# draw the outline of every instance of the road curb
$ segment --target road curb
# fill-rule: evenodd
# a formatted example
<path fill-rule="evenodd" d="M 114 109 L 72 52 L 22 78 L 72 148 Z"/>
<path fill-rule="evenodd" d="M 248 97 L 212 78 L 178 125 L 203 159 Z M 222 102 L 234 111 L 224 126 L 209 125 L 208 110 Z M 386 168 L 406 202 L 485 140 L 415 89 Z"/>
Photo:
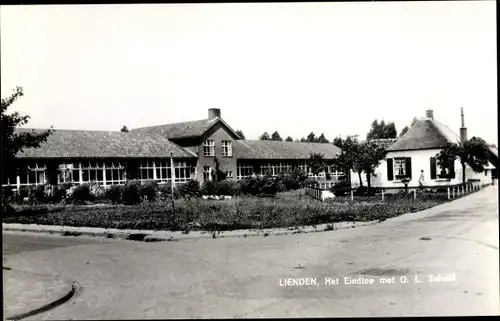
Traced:
<path fill-rule="evenodd" d="M 50 310 L 66 302 L 72 298 L 74 294 L 76 289 L 76 285 L 74 281 L 70 280 L 67 281 L 69 288 L 65 295 L 56 300 L 49 303 L 39 308 L 26 312 L 18 314 L 4 318 L 7 320 L 19 320 L 39 314 Z"/>
<path fill-rule="evenodd" d="M 3 231 L 18 232 L 27 232 L 38 233 L 57 234 L 65 236 L 84 236 L 99 237 L 137 241 L 151 242 L 174 241 L 184 240 L 203 239 L 246 237 L 281 235 L 319 232 L 344 229 L 354 228 L 372 225 L 379 223 L 379 220 L 365 222 L 344 222 L 321 224 L 314 226 L 267 229 L 258 230 L 256 229 L 246 230 L 224 231 L 217 232 L 211 231 L 174 232 L 166 231 L 144 230 L 126 230 L 82 227 L 60 226 L 41 225 L 31 224 L 5 223 L 2 224 Z"/>

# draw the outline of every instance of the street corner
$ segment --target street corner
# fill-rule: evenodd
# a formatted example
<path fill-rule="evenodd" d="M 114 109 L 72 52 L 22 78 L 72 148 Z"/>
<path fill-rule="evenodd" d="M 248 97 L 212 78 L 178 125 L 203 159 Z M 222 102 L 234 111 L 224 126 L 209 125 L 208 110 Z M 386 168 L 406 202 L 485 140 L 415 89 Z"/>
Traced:
<path fill-rule="evenodd" d="M 39 274 L 17 270 L 10 268 L 3 268 L 4 282 L 4 318 L 7 320 L 18 320 L 47 311 L 69 300 L 73 295 L 75 291 L 75 282 L 69 278 L 44 274 Z"/>

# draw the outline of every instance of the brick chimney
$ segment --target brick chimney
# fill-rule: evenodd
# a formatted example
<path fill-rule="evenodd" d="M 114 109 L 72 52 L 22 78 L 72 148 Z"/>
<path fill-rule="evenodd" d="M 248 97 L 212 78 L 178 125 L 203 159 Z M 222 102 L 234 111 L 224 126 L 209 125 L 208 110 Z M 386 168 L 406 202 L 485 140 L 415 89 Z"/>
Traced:
<path fill-rule="evenodd" d="M 209 109 L 208 110 L 208 117 L 209 119 L 213 119 L 219 117 L 219 118 L 221 117 L 221 113 L 220 109 L 216 108 L 211 108 Z"/>
<path fill-rule="evenodd" d="M 434 120 L 433 111 L 432 109 L 428 109 L 426 112 L 426 117 L 431 119 Z"/>
<path fill-rule="evenodd" d="M 464 121 L 464 116 L 463 107 L 461 107 L 461 120 L 460 137 L 460 142 L 463 143 L 466 141 L 467 141 L 467 128 L 465 128 Z"/>

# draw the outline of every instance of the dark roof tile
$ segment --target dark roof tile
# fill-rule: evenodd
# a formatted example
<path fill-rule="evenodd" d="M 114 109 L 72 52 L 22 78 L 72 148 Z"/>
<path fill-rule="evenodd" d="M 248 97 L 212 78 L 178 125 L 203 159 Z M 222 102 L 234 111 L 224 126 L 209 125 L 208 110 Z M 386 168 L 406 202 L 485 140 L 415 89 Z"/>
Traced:
<path fill-rule="evenodd" d="M 146 135 L 121 132 L 107 131 L 67 130 L 58 130 L 56 129 L 39 148 L 29 148 L 18 154 L 17 157 L 24 158 L 70 158 L 91 157 L 108 158 L 115 157 L 119 158 L 134 157 L 170 157 L 170 151 L 175 158 L 191 158 L 195 157 L 193 154 L 165 138 L 158 135 Z M 36 129 L 16 128 L 16 132 L 27 131 L 43 132 L 45 129 Z"/>
<path fill-rule="evenodd" d="M 235 156 L 239 159 L 308 159 L 311 153 L 319 153 L 323 154 L 325 158 L 330 159 L 336 158 L 340 153 L 340 149 L 336 146 L 330 143 L 316 143 L 294 142 L 271 141 L 255 140 L 237 140 L 235 143 Z"/>

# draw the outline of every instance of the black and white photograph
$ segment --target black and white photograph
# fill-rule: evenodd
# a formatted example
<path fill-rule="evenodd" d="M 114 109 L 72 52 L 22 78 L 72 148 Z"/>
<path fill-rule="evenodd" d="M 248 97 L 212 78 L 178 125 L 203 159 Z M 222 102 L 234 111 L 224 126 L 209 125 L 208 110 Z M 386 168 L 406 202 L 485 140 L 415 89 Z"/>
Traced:
<path fill-rule="evenodd" d="M 483 316 L 500 314 L 498 167 L 498 129 L 496 1 L 400 1 L 217 3 L 163 3 L 0 5 L 2 266 L 4 320 L 112 320 L 135 319 Z"/>

